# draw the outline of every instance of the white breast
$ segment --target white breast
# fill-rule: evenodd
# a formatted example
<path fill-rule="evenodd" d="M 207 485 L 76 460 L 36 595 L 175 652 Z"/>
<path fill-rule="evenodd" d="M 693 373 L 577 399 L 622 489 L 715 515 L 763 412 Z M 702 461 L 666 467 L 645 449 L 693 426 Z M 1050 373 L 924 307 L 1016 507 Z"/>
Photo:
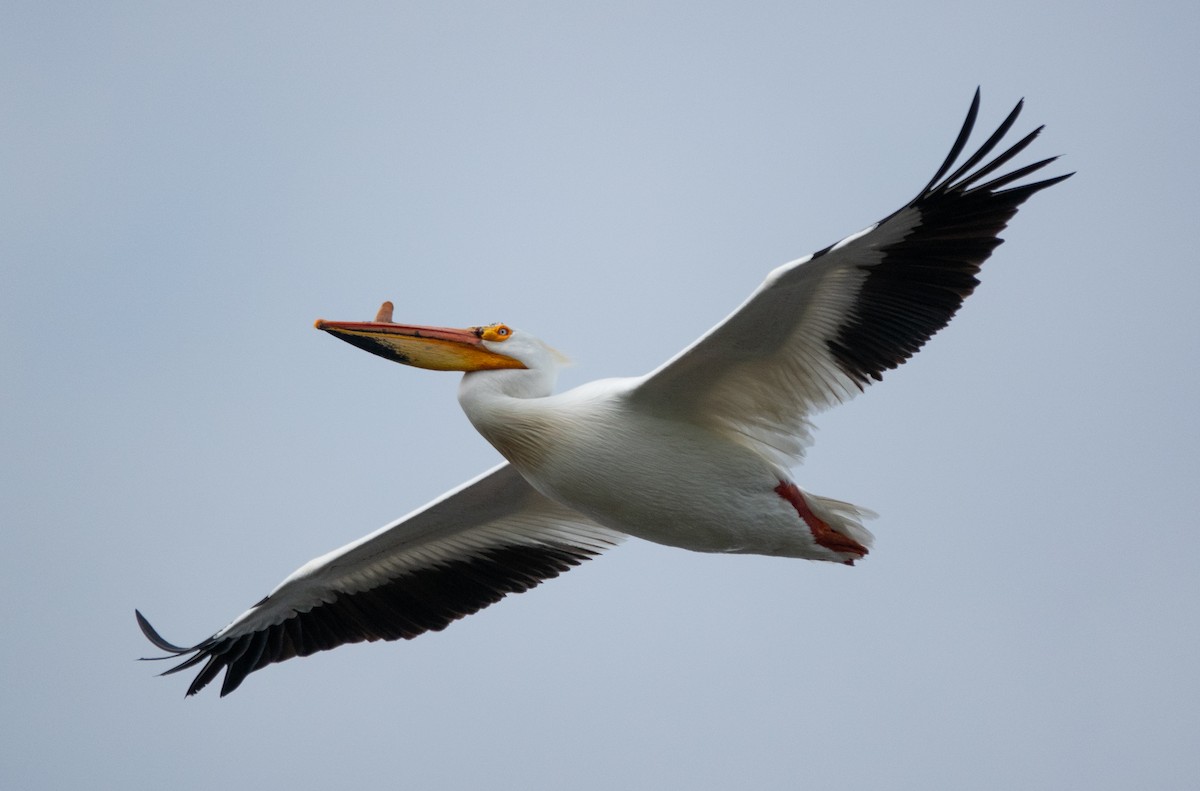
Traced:
<path fill-rule="evenodd" d="M 773 491 L 787 475 L 754 449 L 709 427 L 635 409 L 623 395 L 631 380 L 608 380 L 555 396 L 533 399 L 495 399 L 488 408 L 468 412 L 477 428 L 541 493 L 583 513 L 603 525 L 653 542 L 700 551 L 811 556 L 812 541 L 792 508 Z"/>

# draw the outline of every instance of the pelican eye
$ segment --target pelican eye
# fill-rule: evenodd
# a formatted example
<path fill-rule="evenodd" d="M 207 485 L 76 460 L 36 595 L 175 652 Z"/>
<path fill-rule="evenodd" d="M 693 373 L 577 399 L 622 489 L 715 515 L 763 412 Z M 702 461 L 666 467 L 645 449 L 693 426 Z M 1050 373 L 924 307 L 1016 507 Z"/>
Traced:
<path fill-rule="evenodd" d="M 509 339 L 512 335 L 512 330 L 507 325 L 501 324 L 496 324 L 482 328 L 481 338 L 484 340 L 501 342 Z"/>

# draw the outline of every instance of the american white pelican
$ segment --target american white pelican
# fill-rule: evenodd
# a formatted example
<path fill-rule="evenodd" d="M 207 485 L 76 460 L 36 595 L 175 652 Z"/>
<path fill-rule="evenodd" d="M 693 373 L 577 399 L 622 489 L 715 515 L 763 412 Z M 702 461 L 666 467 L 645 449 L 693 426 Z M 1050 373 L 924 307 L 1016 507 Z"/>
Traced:
<path fill-rule="evenodd" d="M 873 537 L 861 524 L 868 511 L 799 489 L 788 473 L 810 439 L 810 415 L 852 397 L 911 356 L 950 319 L 978 283 L 975 274 L 999 243 L 998 235 L 1026 198 L 1072 174 L 1009 187 L 1054 160 L 1045 159 L 984 181 L 1035 140 L 1040 127 L 985 163 L 1022 110 L 1019 102 L 993 135 L 952 173 L 977 118 L 979 91 L 951 151 L 930 182 L 903 208 L 859 233 L 774 271 L 736 311 L 676 357 L 644 377 L 598 381 L 558 395 L 552 394 L 560 355 L 541 341 L 504 323 L 453 330 L 393 323 L 391 302 L 370 322 L 316 321 L 316 328 L 387 359 L 424 369 L 464 371 L 458 399 L 470 421 L 507 461 L 388 526 L 304 565 L 228 626 L 189 648 L 163 640 L 139 612 L 136 619 L 151 642 L 170 656 L 188 656 L 168 673 L 201 666 L 186 694 L 195 694 L 224 670 L 221 696 L 237 688 L 248 674 L 276 662 L 353 642 L 414 638 L 566 571 L 630 535 L 694 551 L 763 554 L 852 564 L 867 554 Z"/>

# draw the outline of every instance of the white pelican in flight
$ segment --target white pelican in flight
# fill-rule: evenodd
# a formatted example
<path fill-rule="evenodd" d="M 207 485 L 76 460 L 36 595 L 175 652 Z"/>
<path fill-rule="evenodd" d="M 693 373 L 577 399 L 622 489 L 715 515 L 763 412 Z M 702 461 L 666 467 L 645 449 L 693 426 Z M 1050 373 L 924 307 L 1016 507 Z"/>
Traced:
<path fill-rule="evenodd" d="M 682 352 L 646 376 L 598 381 L 554 395 L 559 354 L 538 339 L 505 323 L 455 329 L 394 323 L 386 301 L 373 322 L 316 321 L 316 328 L 386 359 L 425 369 L 463 371 L 458 400 L 472 424 L 507 461 L 374 533 L 306 563 L 225 628 L 190 648 L 167 643 L 138 612 L 138 623 L 154 646 L 183 661 L 166 673 L 200 667 L 186 694 L 195 694 L 224 670 L 221 696 L 235 690 L 249 674 L 273 663 L 354 642 L 413 638 L 550 579 L 630 536 L 695 551 L 794 557 L 852 565 L 868 553 L 872 538 L 861 522 L 869 511 L 802 490 L 788 473 L 810 439 L 812 414 L 848 399 L 910 357 L 954 316 L 1011 217 L 1028 197 L 1072 174 L 1011 186 L 1053 161 L 1053 157 L 997 174 L 1037 137 L 1040 127 L 987 161 L 1022 109 L 1020 102 L 992 135 L 955 170 L 978 114 L 979 91 L 947 158 L 927 185 L 906 206 L 857 234 L 775 270 L 737 310 Z"/>

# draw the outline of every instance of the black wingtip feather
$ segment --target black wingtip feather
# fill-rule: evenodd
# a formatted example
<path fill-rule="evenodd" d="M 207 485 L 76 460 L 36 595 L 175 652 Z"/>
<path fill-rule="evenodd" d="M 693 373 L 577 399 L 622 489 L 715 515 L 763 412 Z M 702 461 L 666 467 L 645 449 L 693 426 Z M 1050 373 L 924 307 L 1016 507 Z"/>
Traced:
<path fill-rule="evenodd" d="M 946 188 L 955 183 L 987 156 L 1003 138 L 1012 127 L 1022 111 L 1025 102 L 1021 99 L 1000 125 L 975 153 L 966 159 L 963 164 L 945 179 L 941 188 Z M 1040 133 L 1040 127 L 998 157 L 990 164 L 983 168 L 982 173 L 1000 166 L 1010 158 L 1014 156 Z M 978 88 L 976 96 L 978 99 Z"/>
<path fill-rule="evenodd" d="M 155 647 L 170 654 L 176 655 L 189 652 L 194 648 L 181 647 L 173 644 L 165 640 L 139 611 L 135 609 L 135 616 L 138 624 L 143 634 Z M 153 657 L 143 659 L 161 659 L 170 657 Z"/>
<path fill-rule="evenodd" d="M 978 115 L 981 94 L 978 89 L 949 155 L 923 190 L 904 209 L 881 222 L 881 226 L 904 212 L 916 209 L 916 219 L 904 218 L 913 225 L 902 239 L 880 249 L 882 259 L 862 267 L 866 274 L 852 316 L 827 343 L 840 368 L 861 388 L 909 359 L 931 336 L 947 324 L 979 282 L 975 276 L 1001 240 L 998 235 L 1031 195 L 1074 175 L 1067 174 L 1013 187 L 1008 186 L 1054 162 L 1053 156 L 982 182 L 1028 147 L 1042 130 L 1040 126 L 988 161 L 984 162 L 1012 127 L 1023 107 L 1023 100 L 1013 108 L 995 132 L 952 173 L 951 169 L 964 150 Z"/>
<path fill-rule="evenodd" d="M 981 101 L 981 89 L 977 86 L 970 108 L 958 135 L 942 165 L 938 168 L 930 182 L 922 189 L 921 194 L 928 192 L 937 184 L 958 158 L 966 144 L 974 127 Z"/>

